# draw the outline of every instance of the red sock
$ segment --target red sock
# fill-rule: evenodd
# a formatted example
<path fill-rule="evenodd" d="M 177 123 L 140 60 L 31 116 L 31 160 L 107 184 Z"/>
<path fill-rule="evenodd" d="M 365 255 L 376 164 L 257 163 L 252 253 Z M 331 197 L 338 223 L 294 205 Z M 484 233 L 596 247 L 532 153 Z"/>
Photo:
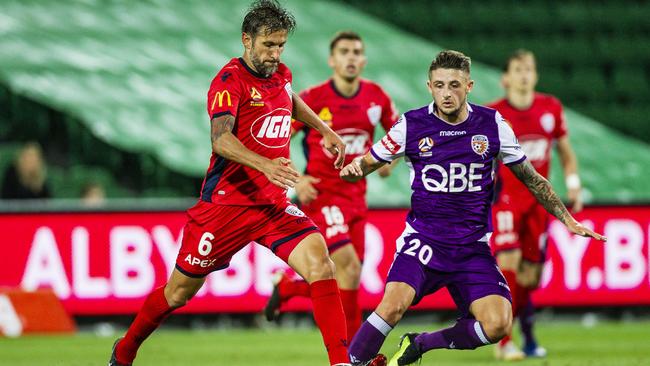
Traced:
<path fill-rule="evenodd" d="M 164 286 L 156 289 L 149 295 L 124 337 L 119 343 L 116 349 L 116 358 L 119 363 L 131 364 L 136 356 L 138 349 L 142 343 L 160 324 L 174 309 L 170 308 L 164 295 Z"/>
<path fill-rule="evenodd" d="M 348 290 L 340 289 L 341 300 L 345 315 L 347 327 L 347 339 L 349 344 L 359 328 L 361 323 L 361 310 L 358 303 L 358 289 Z"/>
<path fill-rule="evenodd" d="M 278 285 L 280 296 L 282 300 L 287 300 L 294 296 L 305 297 L 310 297 L 310 287 L 308 283 L 303 280 L 298 280 L 290 279 L 288 280 L 282 280 Z"/>
<path fill-rule="evenodd" d="M 513 318 L 515 317 L 518 312 L 519 308 L 518 298 L 519 286 L 516 280 L 516 272 L 509 270 L 504 269 L 502 272 L 507 282 L 510 289 L 511 296 L 512 300 Z M 499 345 L 504 345 L 511 340 L 511 336 L 509 334 L 499 341 Z"/>
<path fill-rule="evenodd" d="M 517 307 L 518 308 L 514 310 L 513 318 L 519 315 L 527 305 L 530 297 L 530 290 L 527 288 L 517 285 L 516 294 L 517 299 L 516 301 Z"/>
<path fill-rule="evenodd" d="M 331 365 L 350 362 L 347 352 L 347 345 L 345 316 L 337 283 L 335 279 L 314 281 L 310 286 L 310 291 L 313 304 L 313 313 L 315 321 L 321 332 Z"/>

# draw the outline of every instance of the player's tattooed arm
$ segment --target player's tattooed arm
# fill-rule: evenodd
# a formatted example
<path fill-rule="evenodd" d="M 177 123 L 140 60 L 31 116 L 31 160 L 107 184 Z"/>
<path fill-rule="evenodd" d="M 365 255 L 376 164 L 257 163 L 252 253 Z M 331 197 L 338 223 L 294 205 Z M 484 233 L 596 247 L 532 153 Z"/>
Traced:
<path fill-rule="evenodd" d="M 232 133 L 235 123 L 235 118 L 229 114 L 211 119 L 211 139 L 213 152 L 228 160 L 236 162 L 262 172 L 268 178 L 270 182 L 282 188 L 287 189 L 295 185 L 299 175 L 292 167 L 290 160 L 282 157 L 271 160 L 256 153 L 245 147 L 237 137 Z"/>
<path fill-rule="evenodd" d="M 559 197 L 554 191 L 549 181 L 539 174 L 528 160 L 524 160 L 522 163 L 516 164 L 509 167 L 516 177 L 526 185 L 529 190 L 536 198 L 539 203 L 550 213 L 567 226 L 570 231 L 579 235 L 592 237 L 598 240 L 606 241 L 606 238 L 585 227 L 573 218 Z"/>
<path fill-rule="evenodd" d="M 386 164 L 385 162 L 378 161 L 369 153 L 368 153 L 362 157 L 358 157 L 354 159 L 351 163 L 347 165 L 342 169 L 340 173 L 340 177 L 345 180 L 350 182 L 354 182 L 358 181 L 369 174 L 378 169 Z"/>

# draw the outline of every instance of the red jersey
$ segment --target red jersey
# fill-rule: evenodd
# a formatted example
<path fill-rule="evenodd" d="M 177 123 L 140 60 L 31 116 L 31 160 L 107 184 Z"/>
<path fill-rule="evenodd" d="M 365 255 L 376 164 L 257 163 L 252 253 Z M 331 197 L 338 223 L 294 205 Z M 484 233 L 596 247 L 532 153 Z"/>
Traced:
<path fill-rule="evenodd" d="M 248 67 L 242 58 L 234 58 L 222 68 L 212 82 L 207 97 L 207 112 L 211 119 L 228 114 L 236 117 L 233 133 L 245 147 L 254 152 L 270 159 L 281 157 L 288 158 L 293 104 L 291 87 L 292 75 L 289 69 L 283 64 L 279 64 L 278 71 L 269 77 L 265 77 Z M 286 200 L 286 191 L 270 182 L 263 173 L 212 153 L 209 166 L 201 190 L 201 200 L 217 204 L 230 205 L 258 205 L 271 204 Z"/>
<path fill-rule="evenodd" d="M 366 154 L 372 145 L 375 128 L 380 122 L 386 132 L 399 117 L 390 98 L 377 83 L 362 79 L 357 93 L 349 97 L 345 97 L 336 90 L 333 80 L 326 81 L 319 85 L 304 90 L 300 95 L 309 107 L 340 136 L 346 144 L 345 164 L 349 163 L 356 157 Z M 334 157 L 322 145 L 322 136 L 301 123 L 294 123 L 294 130 L 304 129 L 305 133 L 303 145 L 307 163 L 305 174 L 322 179 L 315 187 L 321 195 L 328 193 L 354 201 L 360 200 L 365 204 L 366 181 L 363 179 L 355 183 L 345 182 L 339 176 L 339 170 L 334 169 L 333 162 Z"/>
<path fill-rule="evenodd" d="M 527 157 L 537 171 L 544 177 L 548 177 L 551 157 L 551 149 L 555 141 L 568 133 L 561 102 L 556 97 L 536 92 L 532 104 L 527 110 L 519 110 L 510 105 L 505 98 L 492 103 L 489 107 L 496 109 L 505 119 L 509 121 L 513 130 L 519 141 L 521 146 Z M 501 184 L 500 195 L 513 195 L 529 197 L 533 199 L 527 188 L 514 175 L 511 171 L 501 166 L 499 170 L 499 180 Z"/>

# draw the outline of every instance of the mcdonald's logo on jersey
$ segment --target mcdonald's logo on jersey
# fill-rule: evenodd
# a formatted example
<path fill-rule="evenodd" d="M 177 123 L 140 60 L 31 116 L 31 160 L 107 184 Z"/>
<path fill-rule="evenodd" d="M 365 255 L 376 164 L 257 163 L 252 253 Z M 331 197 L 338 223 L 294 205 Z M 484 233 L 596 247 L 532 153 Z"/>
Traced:
<path fill-rule="evenodd" d="M 226 105 L 229 107 L 233 106 L 232 105 L 231 98 L 230 94 L 228 90 L 222 90 L 224 91 L 219 91 L 215 93 L 211 106 L 211 110 L 213 110 L 218 101 L 218 107 L 223 107 L 224 103 L 224 99 L 225 99 Z"/>

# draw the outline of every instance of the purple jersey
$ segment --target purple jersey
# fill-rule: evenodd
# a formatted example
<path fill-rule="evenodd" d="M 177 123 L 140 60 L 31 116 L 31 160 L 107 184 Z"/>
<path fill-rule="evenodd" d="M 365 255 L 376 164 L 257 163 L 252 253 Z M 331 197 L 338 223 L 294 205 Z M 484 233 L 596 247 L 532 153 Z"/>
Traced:
<path fill-rule="evenodd" d="M 511 128 L 497 111 L 483 106 L 468 104 L 469 116 L 464 122 L 452 125 L 437 117 L 434 112 L 435 107 L 432 103 L 427 106 L 406 112 L 383 138 L 372 147 L 371 152 L 376 159 L 387 163 L 403 155 L 409 168 L 412 192 L 411 209 L 407 218 L 408 227 L 427 238 L 427 242 L 432 243 L 436 252 L 454 254 L 473 252 L 477 242 L 487 242 L 491 231 L 491 205 L 494 187 L 494 176 L 497 159 L 508 165 L 520 163 L 526 159 Z M 423 252 L 421 260 L 427 266 L 432 255 Z M 446 267 L 441 263 L 430 263 L 433 268 Z M 398 252 L 406 248 L 398 243 Z"/>

